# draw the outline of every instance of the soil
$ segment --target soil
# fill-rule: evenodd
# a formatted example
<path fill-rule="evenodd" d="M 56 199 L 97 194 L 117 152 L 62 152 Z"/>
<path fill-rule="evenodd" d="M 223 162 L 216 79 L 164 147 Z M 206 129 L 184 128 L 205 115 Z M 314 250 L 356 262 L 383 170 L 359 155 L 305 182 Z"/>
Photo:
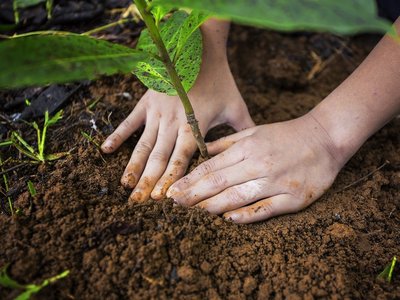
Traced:
<path fill-rule="evenodd" d="M 133 77 L 119 75 L 100 79 L 80 89 L 65 108 L 64 119 L 49 130 L 48 153 L 71 151 L 71 155 L 52 164 L 36 166 L 26 165 L 8 173 L 11 196 L 23 215 L 15 219 L 4 213 L 0 216 L 0 267 L 9 264 L 9 275 L 21 283 L 38 283 L 67 269 L 71 271 L 69 276 L 42 290 L 34 299 L 304 299 L 324 298 L 337 299 L 400 299 L 400 268 L 395 269 L 391 285 L 376 278 L 394 255 L 400 255 L 400 139 L 400 119 L 396 118 L 371 138 L 366 143 L 342 170 L 332 188 L 318 201 L 300 213 L 278 217 L 265 222 L 249 225 L 237 225 L 201 210 L 174 206 L 169 199 L 135 204 L 127 201 L 130 192 L 121 186 L 119 180 L 140 133 L 134 135 L 115 154 L 102 156 L 95 146 L 82 136 L 81 130 L 91 134 L 96 141 L 101 141 L 127 116 L 145 91 L 144 87 Z M 234 76 L 256 122 L 262 124 L 291 119 L 303 115 L 319 102 L 355 69 L 380 37 L 362 36 L 346 39 L 324 34 L 282 34 L 234 25 L 229 42 L 229 56 Z M 20 129 L 30 142 L 34 143 L 34 132 L 25 124 L 5 121 L 13 111 L 2 109 L 0 131 L 3 139 L 11 129 Z M 214 139 L 232 132 L 228 127 L 219 127 L 208 134 L 208 139 Z M 0 287 L 0 299 L 13 299 L 19 292 Z M 23 91 L 0 93 L 1 101 L 10 102 Z M 25 187 L 30 179 L 38 191 L 32 198 Z M 2 157 L 18 158 L 16 151 L 3 149 Z M 91 111 L 87 106 L 94 100 L 100 100 Z M 370 173 L 368 177 L 347 188 L 342 189 Z"/>

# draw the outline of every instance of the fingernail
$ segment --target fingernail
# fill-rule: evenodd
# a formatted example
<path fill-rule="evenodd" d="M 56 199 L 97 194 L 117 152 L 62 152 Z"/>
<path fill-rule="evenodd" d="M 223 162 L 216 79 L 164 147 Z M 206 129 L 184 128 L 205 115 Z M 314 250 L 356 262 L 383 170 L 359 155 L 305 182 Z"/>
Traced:
<path fill-rule="evenodd" d="M 166 194 L 168 198 L 172 198 L 175 193 L 176 195 L 179 191 L 180 190 L 175 187 L 170 187 L 167 192 Z"/>
<path fill-rule="evenodd" d="M 139 190 L 135 190 L 131 195 L 129 199 L 136 202 L 140 202 L 143 201 L 143 193 Z"/>
<path fill-rule="evenodd" d="M 157 200 L 161 200 L 163 196 L 163 195 L 160 189 L 156 189 L 152 191 L 151 196 L 153 199 Z"/>
<path fill-rule="evenodd" d="M 232 213 L 228 214 L 224 214 L 223 217 L 224 219 L 229 220 L 234 222 L 235 221 L 239 218 L 239 215 L 235 213 Z"/>
<path fill-rule="evenodd" d="M 124 187 L 129 188 L 134 188 L 136 183 L 136 177 L 131 173 L 126 173 L 128 174 L 124 174 L 121 179 L 121 183 Z"/>
<path fill-rule="evenodd" d="M 112 141 L 107 139 L 102 145 L 101 148 L 107 149 L 108 150 L 112 150 L 113 146 L 113 142 Z"/>

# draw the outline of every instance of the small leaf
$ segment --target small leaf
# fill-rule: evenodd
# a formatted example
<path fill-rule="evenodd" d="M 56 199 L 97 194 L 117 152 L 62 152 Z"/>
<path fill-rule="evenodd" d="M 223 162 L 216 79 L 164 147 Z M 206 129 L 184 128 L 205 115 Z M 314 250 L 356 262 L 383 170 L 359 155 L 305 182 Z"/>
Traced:
<path fill-rule="evenodd" d="M 202 38 L 199 27 L 204 21 L 207 15 L 193 11 L 190 16 L 185 11 L 177 11 L 164 23 L 160 25 L 160 34 L 171 58 L 175 63 L 175 67 L 178 74 L 186 91 L 189 91 L 196 79 L 200 70 L 202 51 Z M 176 95 L 176 92 L 169 78 L 168 72 L 161 61 L 152 57 L 140 63 L 139 63 L 135 73 L 140 80 L 148 87 L 159 92 L 166 93 L 169 95 Z M 142 31 L 137 48 L 143 51 L 154 55 L 158 55 L 158 51 L 146 29 Z"/>
<path fill-rule="evenodd" d="M 387 265 L 383 271 L 378 275 L 378 278 L 382 279 L 390 283 L 392 279 L 393 272 L 397 261 L 397 257 L 395 255 L 392 259 L 391 263 Z"/>
<path fill-rule="evenodd" d="M 9 146 L 9 145 L 13 145 L 13 141 L 11 140 L 7 140 L 0 142 L 0 147 Z"/>
<path fill-rule="evenodd" d="M 371 0 L 299 0 L 295 1 L 291 0 L 154 0 L 153 5 L 163 5 L 171 8 L 175 7 L 195 9 L 207 11 L 219 17 L 232 20 L 243 24 L 257 26 L 286 31 L 301 30 L 307 30 L 328 31 L 340 34 L 351 34 L 359 32 L 385 32 L 391 29 L 391 25 L 388 21 L 378 18 L 375 1 Z"/>
<path fill-rule="evenodd" d="M 153 6 L 151 9 L 151 12 L 155 20 L 157 27 L 158 27 L 160 22 L 170 10 L 169 8 L 166 8 L 162 6 L 158 5 L 157 6 Z"/>
<path fill-rule="evenodd" d="M 55 124 L 61 119 L 62 119 L 63 110 L 61 110 L 57 112 L 53 117 L 49 118 L 48 113 L 48 111 L 45 112 L 45 122 L 44 126 L 47 127 L 48 127 Z"/>
<path fill-rule="evenodd" d="M 16 131 L 12 132 L 12 137 L 16 139 L 16 143 L 18 141 L 21 145 L 25 147 L 30 153 L 34 154 L 35 152 L 35 150 L 16 132 L 14 132 Z"/>
<path fill-rule="evenodd" d="M 4 287 L 9 288 L 18 289 L 23 288 L 25 287 L 9 277 L 7 273 L 8 265 L 6 265 L 0 269 L 0 285 Z"/>
<path fill-rule="evenodd" d="M 45 156 L 45 160 L 50 161 L 58 160 L 59 159 L 66 156 L 70 155 L 70 152 L 61 152 L 57 153 L 49 154 Z"/>
<path fill-rule="evenodd" d="M 33 294 L 38 292 L 41 289 L 37 286 L 34 286 L 36 287 L 26 290 L 15 298 L 14 300 L 29 300 Z"/>
<path fill-rule="evenodd" d="M 37 193 L 35 188 L 32 182 L 30 180 L 27 182 L 28 190 L 29 192 L 32 197 L 35 197 Z"/>
<path fill-rule="evenodd" d="M 0 42 L 0 88 L 15 88 L 33 85 L 43 85 L 51 83 L 63 83 L 78 80 L 95 78 L 101 74 L 108 75 L 114 74 L 119 72 L 128 73 L 134 70 L 138 62 L 147 58 L 147 55 L 130 48 L 124 46 L 93 38 L 70 33 L 53 33 L 49 34 L 32 34 L 21 37 L 13 38 Z"/>

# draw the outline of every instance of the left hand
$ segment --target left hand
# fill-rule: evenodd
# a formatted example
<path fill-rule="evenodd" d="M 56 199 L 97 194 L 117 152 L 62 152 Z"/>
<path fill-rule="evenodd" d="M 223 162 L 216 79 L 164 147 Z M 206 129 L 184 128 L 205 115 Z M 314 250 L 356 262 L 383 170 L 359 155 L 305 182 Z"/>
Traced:
<path fill-rule="evenodd" d="M 308 206 L 323 194 L 331 185 L 345 161 L 333 144 L 327 133 L 312 116 L 309 114 L 294 120 L 250 128 L 209 144 L 208 149 L 211 154 L 216 156 L 205 162 L 170 187 L 166 195 L 172 198 L 178 203 L 185 206 L 191 206 L 196 205 L 214 214 L 221 214 L 237 223 L 249 223 L 264 220 L 274 216 L 298 211 Z"/>

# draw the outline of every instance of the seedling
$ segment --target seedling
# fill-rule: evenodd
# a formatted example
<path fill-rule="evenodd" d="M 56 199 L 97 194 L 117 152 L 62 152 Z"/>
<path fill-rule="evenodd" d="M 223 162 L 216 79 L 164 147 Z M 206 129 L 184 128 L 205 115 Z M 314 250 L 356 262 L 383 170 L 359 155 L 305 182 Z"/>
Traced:
<path fill-rule="evenodd" d="M 46 279 L 40 284 L 36 285 L 37 284 L 31 284 L 23 285 L 10 278 L 7 273 L 7 265 L 0 270 L 0 285 L 6 288 L 17 289 L 23 290 L 24 291 L 13 300 L 28 300 L 33 294 L 37 293 L 42 289 L 50 284 L 54 283 L 60 279 L 67 277 L 69 274 L 69 269 L 53 277 Z"/>
<path fill-rule="evenodd" d="M 30 85 L 37 85 L 68 82 L 74 80 L 93 79 L 102 74 L 128 73 L 133 72 L 148 88 L 170 95 L 178 95 L 182 102 L 183 107 L 202 156 L 207 156 L 207 150 L 192 107 L 187 94 L 193 85 L 200 70 L 202 51 L 202 38 L 199 28 L 208 17 L 215 16 L 245 24 L 287 31 L 300 30 L 317 30 L 328 31 L 340 34 L 346 34 L 364 31 L 389 31 L 396 37 L 395 31 L 388 22 L 377 18 L 374 0 L 352 1 L 343 0 L 305 1 L 246 0 L 133 0 L 147 28 L 142 31 L 136 50 L 90 37 L 86 34 L 76 34 L 65 32 L 35 32 L 12 37 L 4 42 L 0 43 L 0 88 L 15 88 Z M 162 22 L 166 15 L 170 15 L 166 22 Z M 192 9 L 189 15 L 186 9 Z"/>
<path fill-rule="evenodd" d="M 96 142 L 94 138 L 89 134 L 84 131 L 81 131 L 82 136 L 90 143 L 94 145 L 97 151 L 98 151 L 103 162 L 106 163 L 106 161 L 102 155 L 102 152 L 100 150 L 100 144 Z"/>
<path fill-rule="evenodd" d="M 11 132 L 11 137 L 9 140 L 1 142 L 0 146 L 7 146 L 11 145 L 15 147 L 18 151 L 31 159 L 33 163 L 43 163 L 47 161 L 53 161 L 61 158 L 69 154 L 69 152 L 64 152 L 52 154 L 45 154 L 45 145 L 47 134 L 47 129 L 51 126 L 57 123 L 62 117 L 62 109 L 53 116 L 54 117 L 49 117 L 48 111 L 45 112 L 45 117 L 44 124 L 42 129 L 40 129 L 38 124 L 35 122 L 29 124 L 36 130 L 37 134 L 37 147 L 36 149 L 27 142 L 20 134 L 15 131 Z"/>
<path fill-rule="evenodd" d="M 391 263 L 387 265 L 383 271 L 378 275 L 378 278 L 382 279 L 388 282 L 389 283 L 391 282 L 393 274 L 397 260 L 397 257 L 395 256 L 393 256 Z"/>

